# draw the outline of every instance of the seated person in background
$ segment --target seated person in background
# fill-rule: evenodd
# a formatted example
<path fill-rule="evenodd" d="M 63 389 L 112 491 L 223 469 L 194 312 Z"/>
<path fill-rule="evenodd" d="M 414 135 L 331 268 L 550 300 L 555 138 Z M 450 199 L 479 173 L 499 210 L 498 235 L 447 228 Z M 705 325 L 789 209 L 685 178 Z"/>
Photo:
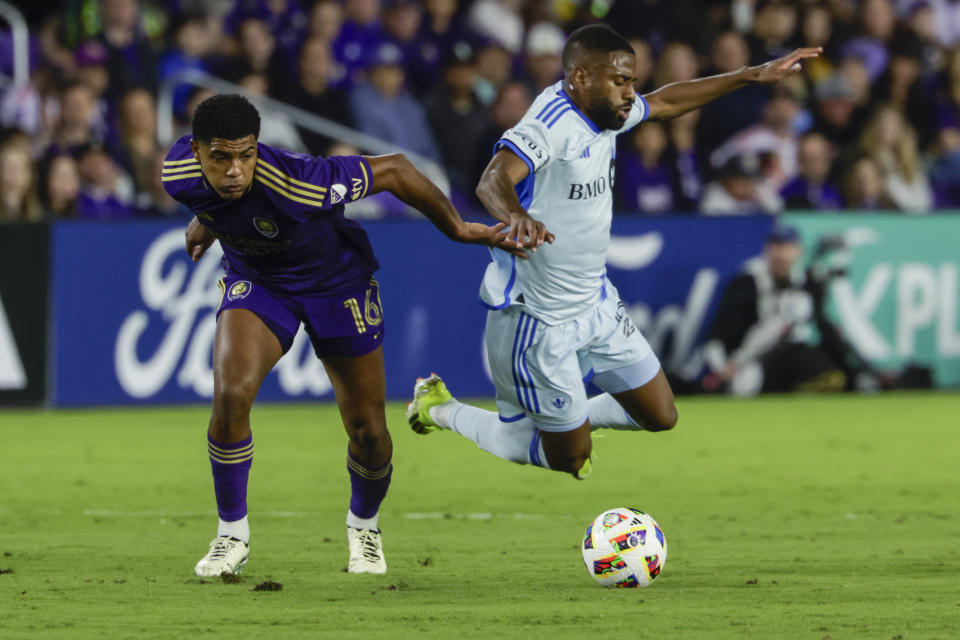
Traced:
<path fill-rule="evenodd" d="M 800 140 L 798 148 L 798 160 L 799 174 L 782 188 L 780 193 L 787 209 L 824 210 L 840 209 L 842 205 L 841 197 L 837 189 L 827 181 L 830 171 L 834 152 L 830 143 L 824 135 L 816 131 L 806 133 Z"/>
<path fill-rule="evenodd" d="M 133 181 L 117 165 L 111 156 L 100 145 L 92 144 L 82 147 L 77 154 L 78 167 L 81 180 L 81 189 L 77 202 L 77 217 L 83 219 L 118 219 L 135 217 L 136 213 L 133 203 L 134 193 Z"/>
<path fill-rule="evenodd" d="M 36 172 L 28 146 L 8 141 L 0 149 L 0 222 L 29 222 L 43 219 L 44 215 L 38 198 Z"/>
<path fill-rule="evenodd" d="M 862 152 L 873 160 L 881 171 L 884 193 L 897 208 L 908 213 L 927 213 L 932 206 L 933 196 L 923 163 L 914 129 L 905 120 L 902 114 L 890 105 L 882 105 L 865 126 L 859 145 Z"/>
<path fill-rule="evenodd" d="M 733 156 L 725 163 L 717 179 L 706 186 L 700 205 L 700 211 L 705 214 L 718 215 L 730 215 L 775 214 L 783 208 L 783 203 L 779 195 L 764 178 L 760 165 L 760 159 L 753 154 Z"/>
<path fill-rule="evenodd" d="M 721 390 L 740 396 L 748 396 L 763 392 L 782 392 L 800 390 L 843 390 L 847 378 L 824 348 L 810 344 L 816 324 L 814 299 L 805 277 L 794 274 L 794 267 L 802 254 L 798 232 L 792 227 L 776 225 L 770 233 L 762 256 L 749 260 L 742 273 L 727 285 L 710 332 L 710 338 L 705 348 L 706 361 L 711 371 L 703 380 L 705 391 Z"/>
<path fill-rule="evenodd" d="M 667 137 L 664 125 L 658 122 L 640 124 L 629 135 L 627 149 L 618 154 L 618 179 L 616 185 L 617 206 L 624 210 L 633 212 L 638 211 L 648 214 L 660 214 L 672 212 L 675 208 L 675 201 L 669 167 L 664 153 L 667 148 Z"/>
<path fill-rule="evenodd" d="M 876 162 L 869 156 L 864 155 L 857 158 L 846 172 L 843 181 L 844 201 L 847 209 L 858 210 L 894 209 L 895 205 L 884 190 L 883 177 L 880 169 Z"/>
<path fill-rule="evenodd" d="M 365 80 L 356 86 L 350 96 L 351 105 L 356 123 L 360 130 L 409 151 L 436 161 L 440 160 L 440 153 L 429 126 L 424 108 L 405 88 L 405 74 L 401 49 L 391 43 L 384 43 L 371 52 Z"/>
<path fill-rule="evenodd" d="M 793 93 L 785 86 L 779 86 L 763 107 L 763 120 L 736 133 L 711 154 L 710 160 L 713 167 L 721 167 L 731 156 L 749 154 L 769 154 L 769 166 L 764 168 L 767 179 L 778 190 L 797 174 L 798 139 L 794 127 L 794 123 L 801 111 L 801 107 Z"/>
<path fill-rule="evenodd" d="M 59 154 L 44 159 L 38 167 L 39 179 L 39 193 L 40 201 L 44 209 L 56 218 L 71 218 L 76 216 L 77 210 L 77 203 L 80 191 L 80 179 L 78 165 L 75 159 L 69 154 Z"/>

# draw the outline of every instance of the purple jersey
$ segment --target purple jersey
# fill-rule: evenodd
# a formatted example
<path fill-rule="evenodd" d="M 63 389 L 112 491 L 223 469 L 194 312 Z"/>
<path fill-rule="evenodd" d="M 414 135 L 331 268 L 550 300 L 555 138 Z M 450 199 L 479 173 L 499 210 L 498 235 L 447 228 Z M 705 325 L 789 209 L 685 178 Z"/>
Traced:
<path fill-rule="evenodd" d="M 220 241 L 224 253 L 223 266 L 227 272 L 258 282 L 281 294 L 322 293 L 337 292 L 366 284 L 379 266 L 365 232 L 357 222 L 344 218 L 344 204 L 360 199 L 369 194 L 372 186 L 372 171 L 367 161 L 359 156 L 321 158 L 285 151 L 260 143 L 252 185 L 240 199 L 232 200 L 222 199 L 205 179 L 190 146 L 191 136 L 184 136 L 175 143 L 164 160 L 162 181 L 169 194 L 187 207 Z"/>

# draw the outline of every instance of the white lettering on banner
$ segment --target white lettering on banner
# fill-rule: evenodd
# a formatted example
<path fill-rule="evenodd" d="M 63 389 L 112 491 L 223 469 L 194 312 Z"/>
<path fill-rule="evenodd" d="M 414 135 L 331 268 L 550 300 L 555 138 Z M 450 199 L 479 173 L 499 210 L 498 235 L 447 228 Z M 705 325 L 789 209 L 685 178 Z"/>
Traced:
<path fill-rule="evenodd" d="M 213 396 L 213 374 L 211 366 L 216 310 L 221 293 L 216 281 L 223 275 L 218 263 L 222 254 L 218 244 L 214 244 L 191 271 L 183 247 L 183 230 L 174 229 L 155 239 L 145 253 L 140 269 L 139 290 L 143 303 L 149 311 L 138 308 L 129 314 L 118 331 L 114 354 L 116 376 L 123 390 L 136 399 L 150 398 L 167 385 L 176 371 L 176 384 L 208 399 Z M 298 395 L 306 392 L 322 396 L 332 388 L 319 360 L 315 358 L 305 333 L 301 330 L 296 337 L 293 346 L 277 366 L 280 386 L 285 394 Z M 168 327 L 154 353 L 141 361 L 138 352 L 138 345 L 152 318 L 150 311 L 159 314 Z M 305 348 L 310 352 L 304 357 Z"/>
<path fill-rule="evenodd" d="M 852 283 L 846 278 L 836 281 L 831 290 L 845 334 L 854 344 L 859 353 L 870 360 L 884 360 L 890 358 L 891 346 L 874 326 L 870 318 L 876 309 L 893 276 L 893 267 L 888 264 L 879 264 L 872 269 L 867 277 L 859 295 L 854 291 Z"/>
<path fill-rule="evenodd" d="M 275 369 L 278 374 L 280 386 L 284 393 L 291 395 L 300 395 L 306 392 L 316 396 L 321 396 L 331 391 L 332 387 L 320 360 L 316 357 L 311 343 L 305 331 L 300 329 L 295 337 L 291 348 L 278 363 Z"/>
<path fill-rule="evenodd" d="M 937 340 L 938 351 L 941 356 L 948 357 L 960 357 L 960 333 L 957 328 L 958 288 L 958 279 L 957 264 L 943 263 L 940 267 L 940 293 L 938 297 L 940 302 L 939 309 Z"/>
<path fill-rule="evenodd" d="M 867 359 L 880 361 L 917 356 L 916 335 L 920 331 L 934 330 L 936 357 L 951 358 L 960 356 L 960 333 L 957 326 L 958 304 L 958 276 L 956 263 L 945 262 L 939 265 L 913 262 L 895 267 L 888 263 L 877 264 L 869 272 L 859 293 L 855 291 L 851 282 L 846 279 L 839 280 L 832 286 L 832 294 L 844 333 Z M 892 345 L 874 323 L 873 317 L 884 297 L 889 291 L 894 299 Z M 890 325 L 880 321 L 881 328 Z"/>
<path fill-rule="evenodd" d="M 714 295 L 719 276 L 716 270 L 708 268 L 698 270 L 683 306 L 674 304 L 665 305 L 654 315 L 646 304 L 636 303 L 627 306 L 627 310 L 634 322 L 640 329 L 655 353 L 664 357 L 663 364 L 669 369 L 682 376 L 691 378 L 697 375 L 705 362 L 700 346 L 696 344 L 696 339 L 704 323 L 706 312 Z M 673 345 L 670 353 L 666 355 L 665 350 L 671 335 Z"/>
<path fill-rule="evenodd" d="M 607 262 L 612 266 L 623 269 L 639 269 L 652 263 L 662 251 L 664 242 L 662 235 L 657 232 L 651 232 L 639 236 L 629 237 L 611 237 L 607 252 Z"/>
<path fill-rule="evenodd" d="M 23 365 L 17 349 L 15 340 L 7 318 L 2 299 L 0 299 L 0 389 L 9 390 L 17 390 L 27 388 L 27 379 Z"/>
<path fill-rule="evenodd" d="M 915 335 L 918 330 L 931 325 L 936 316 L 937 305 L 936 296 L 936 276 L 931 265 L 916 263 L 907 263 L 900 266 L 897 285 L 897 313 L 896 336 L 897 353 L 902 357 L 910 357 L 915 351 Z"/>
<path fill-rule="evenodd" d="M 645 303 L 627 304 L 628 313 L 656 353 L 665 357 L 664 349 L 672 335 L 673 348 L 663 364 L 681 375 L 692 377 L 698 373 L 703 364 L 703 355 L 695 343 L 704 322 L 706 312 L 714 295 L 719 276 L 715 269 L 703 268 L 696 273 L 684 305 L 665 305 L 655 315 Z M 657 232 L 651 232 L 640 236 L 630 237 L 612 237 L 607 254 L 607 262 L 612 266 L 624 269 L 640 269 L 654 262 L 663 250 L 664 243 L 662 235 Z"/>

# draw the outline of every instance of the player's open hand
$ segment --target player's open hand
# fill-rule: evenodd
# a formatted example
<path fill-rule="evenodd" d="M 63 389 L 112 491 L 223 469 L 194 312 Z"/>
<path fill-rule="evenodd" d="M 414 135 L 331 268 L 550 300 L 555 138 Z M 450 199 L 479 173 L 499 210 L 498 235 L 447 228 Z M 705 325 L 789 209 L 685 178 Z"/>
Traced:
<path fill-rule="evenodd" d="M 750 69 L 753 81 L 760 83 L 775 83 L 801 70 L 801 64 L 803 60 L 818 57 L 823 51 L 822 46 L 813 48 L 799 48 L 787 55 Z"/>
<path fill-rule="evenodd" d="M 189 223 L 185 233 L 186 239 L 186 251 L 193 261 L 197 262 L 211 245 L 215 238 L 208 228 L 201 224 L 195 216 Z"/>
<path fill-rule="evenodd" d="M 546 242 L 552 244 L 554 240 L 554 235 L 548 231 L 545 225 L 541 222 L 532 218 L 528 215 L 510 215 L 507 234 L 510 239 L 520 243 L 521 246 L 534 252 Z"/>
<path fill-rule="evenodd" d="M 521 243 L 509 237 L 507 225 L 503 223 L 499 223 L 493 226 L 489 226 L 478 223 L 469 222 L 464 224 L 464 229 L 460 241 L 467 243 L 480 244 L 501 249 L 524 260 L 528 257 Z"/>

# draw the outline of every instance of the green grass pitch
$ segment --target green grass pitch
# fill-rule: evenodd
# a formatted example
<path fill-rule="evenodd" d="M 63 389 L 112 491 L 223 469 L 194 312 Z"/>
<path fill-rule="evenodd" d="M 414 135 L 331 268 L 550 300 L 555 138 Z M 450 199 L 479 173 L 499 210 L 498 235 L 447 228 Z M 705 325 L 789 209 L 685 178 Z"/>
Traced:
<path fill-rule="evenodd" d="M 214 534 L 215 516 L 205 441 L 206 408 L 0 412 L 0 638 L 183 638 L 198 637 L 317 638 L 550 638 L 619 637 L 656 638 L 960 638 L 960 397 L 954 394 L 898 394 L 873 396 L 773 397 L 747 401 L 707 398 L 681 399 L 679 428 L 663 434 L 608 433 L 594 443 L 598 461 L 589 481 L 500 461 L 451 433 L 418 436 L 407 430 L 401 404 L 387 408 L 395 443 L 393 486 L 380 515 L 389 572 L 385 577 L 347 575 L 344 519 L 348 497 L 345 438 L 332 405 L 260 406 L 254 409 L 255 456 L 249 500 L 253 539 L 251 559 L 238 583 L 202 582 L 191 571 Z M 661 577 L 647 590 L 605 590 L 589 579 L 577 550 L 587 523 L 601 511 L 616 506 L 639 506 L 659 520 L 669 544 L 669 558 Z M 267 580 L 283 583 L 281 591 L 254 591 Z"/>

